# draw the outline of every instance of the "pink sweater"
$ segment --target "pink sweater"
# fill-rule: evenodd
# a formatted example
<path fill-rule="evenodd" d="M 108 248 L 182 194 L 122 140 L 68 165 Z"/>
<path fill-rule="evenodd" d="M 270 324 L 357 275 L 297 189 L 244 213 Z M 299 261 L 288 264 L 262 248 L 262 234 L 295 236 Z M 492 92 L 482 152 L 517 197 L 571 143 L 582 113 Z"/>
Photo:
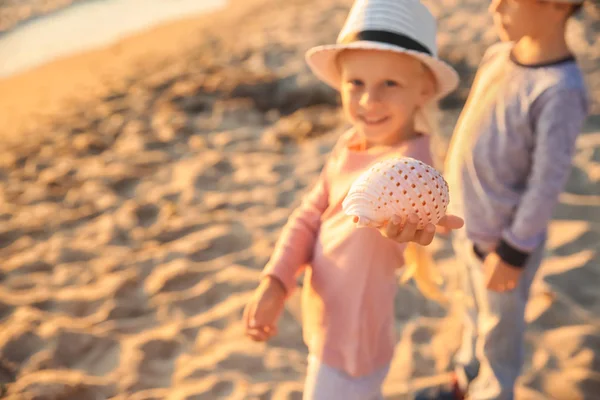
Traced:
<path fill-rule="evenodd" d="M 373 163 L 394 155 L 409 156 L 430 164 L 429 136 L 422 136 L 394 147 L 376 147 L 361 151 L 356 144 L 360 139 L 351 129 L 343 135 L 334 148 L 316 184 L 293 213 L 284 228 L 270 260 L 264 270 L 263 275 L 272 275 L 283 283 L 289 294 L 295 289 L 297 275 L 306 267 L 302 297 L 303 337 L 309 351 L 327 365 L 342 370 L 355 377 L 369 374 L 389 363 L 393 356 L 396 340 L 394 326 L 394 299 L 397 287 L 396 269 L 404 265 L 403 253 L 406 246 L 385 238 L 374 228 L 356 228 L 350 217 L 342 211 L 342 202 L 354 180 Z"/>

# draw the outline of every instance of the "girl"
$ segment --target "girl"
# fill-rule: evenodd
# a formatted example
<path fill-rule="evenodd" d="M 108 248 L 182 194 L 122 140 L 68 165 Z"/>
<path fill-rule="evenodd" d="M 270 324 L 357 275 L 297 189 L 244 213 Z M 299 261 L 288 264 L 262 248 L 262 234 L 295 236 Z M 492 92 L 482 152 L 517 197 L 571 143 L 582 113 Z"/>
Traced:
<path fill-rule="evenodd" d="M 307 54 L 307 62 L 318 77 L 341 92 L 343 110 L 353 127 L 339 139 L 316 184 L 290 218 L 263 273 L 261 282 L 244 313 L 248 334 L 253 340 L 264 341 L 276 334 L 276 322 L 283 308 L 285 300 L 294 291 L 296 277 L 307 264 L 303 294 L 303 336 L 310 353 L 304 399 L 381 399 L 381 387 L 392 359 L 395 343 L 393 304 L 397 285 L 394 270 L 403 265 L 406 242 L 430 244 L 436 229 L 431 225 L 420 231 L 415 230 L 419 218 L 413 214 L 402 227 L 389 224 L 380 231 L 374 228 L 356 228 L 352 219 L 344 214 L 341 204 L 354 180 L 374 163 L 391 156 L 409 156 L 431 164 L 429 136 L 423 134 L 424 109 L 457 87 L 458 77 L 454 70 L 436 57 L 436 30 L 434 18 L 418 0 L 356 0 L 336 44 L 313 48 Z M 456 229 L 462 226 L 462 219 L 448 215 L 440 224 L 444 229 Z"/>

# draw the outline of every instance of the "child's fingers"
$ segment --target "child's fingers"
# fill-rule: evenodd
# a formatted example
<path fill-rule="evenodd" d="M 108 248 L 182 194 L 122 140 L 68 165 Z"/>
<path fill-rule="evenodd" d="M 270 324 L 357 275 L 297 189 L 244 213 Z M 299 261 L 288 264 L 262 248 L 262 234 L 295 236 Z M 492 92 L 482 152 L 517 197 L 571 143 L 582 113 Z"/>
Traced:
<path fill-rule="evenodd" d="M 462 228 L 464 224 L 464 220 L 461 218 L 455 215 L 449 214 L 445 214 L 440 220 L 437 225 L 443 227 L 448 230 L 453 230 Z"/>
<path fill-rule="evenodd" d="M 254 303 L 253 302 L 249 302 L 244 309 L 243 316 L 243 317 L 244 324 L 246 328 L 247 330 L 250 326 L 250 317 L 251 311 L 249 311 L 255 307 L 253 307 Z"/>
<path fill-rule="evenodd" d="M 445 236 L 450 234 L 451 230 L 445 226 L 441 225 L 439 225 L 436 227 L 436 231 L 437 233 Z"/>
<path fill-rule="evenodd" d="M 488 285 L 488 289 L 497 292 L 504 292 L 506 289 L 504 284 L 496 281 L 491 281 Z"/>
<path fill-rule="evenodd" d="M 431 244 L 435 235 L 436 229 L 434 225 L 432 224 L 427 224 L 425 228 L 416 232 L 415 235 L 414 241 L 419 244 L 423 246 L 427 246 L 427 245 Z"/>
<path fill-rule="evenodd" d="M 269 325 L 265 326 L 261 326 L 257 328 L 260 329 L 264 332 L 269 336 L 273 336 L 277 334 L 278 330 L 276 326 L 277 325 Z"/>
<path fill-rule="evenodd" d="M 259 327 L 272 326 L 274 322 L 276 309 L 274 309 L 274 305 L 264 301 L 264 299 L 259 302 L 259 303 L 253 316 L 253 320 L 250 320 L 250 327 L 258 326 Z"/>
<path fill-rule="evenodd" d="M 247 331 L 258 328 L 265 325 L 257 320 L 257 304 L 253 301 L 246 306 L 244 313 L 244 323 Z"/>
<path fill-rule="evenodd" d="M 278 331 L 277 326 L 275 325 L 271 325 L 269 326 L 265 326 L 263 329 L 265 332 L 269 337 L 269 338 L 274 336 L 277 335 Z"/>
<path fill-rule="evenodd" d="M 384 227 L 385 235 L 389 238 L 396 238 L 399 234 L 401 230 L 402 226 L 392 221 L 390 221 L 390 222 L 386 224 L 385 229 Z"/>
<path fill-rule="evenodd" d="M 400 227 L 404 224 L 403 218 L 399 216 L 394 214 L 390 219 L 390 221 L 389 222 Z"/>
<path fill-rule="evenodd" d="M 496 271 L 493 271 L 491 275 L 488 279 L 487 288 L 490 290 L 497 292 L 503 292 L 507 289 L 504 280 Z"/>
<path fill-rule="evenodd" d="M 419 222 L 418 218 L 415 214 L 411 214 L 407 219 L 405 224 L 399 233 L 396 238 L 397 241 L 402 243 L 405 242 L 414 241 L 415 235 L 417 230 L 418 222 Z"/>
<path fill-rule="evenodd" d="M 378 227 L 378 224 L 363 216 L 354 216 L 353 218 L 353 222 L 359 227 Z"/>
<path fill-rule="evenodd" d="M 268 339 L 268 334 L 261 328 L 257 324 L 255 318 L 255 311 L 256 307 L 254 302 L 250 302 L 244 310 L 244 321 L 246 333 L 252 340 L 257 341 L 264 341 Z"/>
<path fill-rule="evenodd" d="M 258 328 L 254 328 L 247 330 L 247 334 L 252 340 L 260 342 L 268 340 L 270 337 L 270 335 L 262 329 Z"/>
<path fill-rule="evenodd" d="M 247 335 L 255 341 L 265 341 L 269 339 L 277 334 L 278 330 L 276 326 L 257 326 L 247 330 Z"/>

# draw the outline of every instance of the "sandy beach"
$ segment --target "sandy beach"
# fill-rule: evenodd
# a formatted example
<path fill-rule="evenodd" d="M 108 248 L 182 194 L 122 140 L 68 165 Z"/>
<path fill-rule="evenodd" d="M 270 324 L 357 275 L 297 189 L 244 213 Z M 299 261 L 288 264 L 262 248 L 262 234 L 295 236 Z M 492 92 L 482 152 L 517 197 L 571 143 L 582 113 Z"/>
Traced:
<path fill-rule="evenodd" d="M 0 378 L 5 398 L 13 400 L 126 400 L 301 399 L 307 352 L 302 340 L 298 295 L 291 299 L 279 324 L 279 335 L 265 345 L 246 339 L 240 317 L 286 219 L 315 180 L 334 142 L 347 126 L 338 109 L 338 95 L 314 78 L 303 60 L 305 50 L 314 45 L 334 41 L 352 1 L 348 0 L 234 0 L 224 9 L 157 27 L 103 48 L 65 58 L 0 81 Z M 590 87 L 593 111 L 578 142 L 572 173 L 551 226 L 547 256 L 533 288 L 527 314 L 527 360 L 518 388 L 518 399 L 592 400 L 600 397 L 600 277 L 600 69 L 600 19 L 589 17 L 572 22 L 570 37 Z M 410 399 L 417 389 L 444 381 L 461 330 L 457 310 L 426 300 L 411 283 L 401 286 L 396 300 L 397 352 L 383 391 L 388 399 Z M 461 72 L 462 86 L 442 103 L 441 126 L 435 150 L 442 155 L 484 49 L 496 39 L 485 11 L 487 3 L 474 0 L 426 0 L 439 21 L 439 53 Z M 448 241 L 439 236 L 431 246 L 450 291 L 454 288 L 453 255 Z"/>

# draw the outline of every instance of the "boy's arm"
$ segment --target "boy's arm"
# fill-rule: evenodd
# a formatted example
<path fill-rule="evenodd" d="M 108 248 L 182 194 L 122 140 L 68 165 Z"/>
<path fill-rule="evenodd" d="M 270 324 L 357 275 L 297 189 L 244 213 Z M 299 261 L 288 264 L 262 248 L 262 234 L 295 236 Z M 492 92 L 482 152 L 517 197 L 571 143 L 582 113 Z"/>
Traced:
<path fill-rule="evenodd" d="M 270 276 L 276 279 L 283 285 L 288 297 L 296 286 L 295 278 L 301 267 L 309 262 L 312 258 L 314 245 L 321 222 L 321 217 L 328 205 L 327 165 L 323 169 L 316 183 L 310 191 L 303 197 L 301 205 L 295 209 L 284 227 L 269 261 L 262 272 L 263 277 Z"/>
<path fill-rule="evenodd" d="M 527 188 L 519 204 L 512 224 L 504 230 L 503 235 L 496 252 L 504 262 L 517 267 L 524 266 L 530 253 L 544 240 L 544 234 L 560 195 L 564 188 L 570 173 L 576 139 L 581 131 L 587 112 L 586 100 L 579 89 L 559 88 L 549 90 L 540 96 L 532 108 L 532 119 L 535 135 L 535 146 L 532 157 L 532 169 L 527 184 Z"/>
<path fill-rule="evenodd" d="M 476 96 L 476 92 L 486 91 L 487 86 L 480 88 L 482 77 L 486 72 L 490 62 L 498 55 L 509 50 L 511 45 L 501 42 L 492 45 L 485 51 L 475 73 L 467 98 L 457 121 L 453 132 L 448 143 L 447 147 L 443 153 L 440 167 L 445 171 L 449 170 L 447 163 L 450 162 L 450 158 L 448 157 L 452 152 L 455 145 L 458 140 L 459 136 L 457 133 L 462 127 L 463 120 L 467 111 L 471 109 L 471 104 L 482 96 Z"/>

